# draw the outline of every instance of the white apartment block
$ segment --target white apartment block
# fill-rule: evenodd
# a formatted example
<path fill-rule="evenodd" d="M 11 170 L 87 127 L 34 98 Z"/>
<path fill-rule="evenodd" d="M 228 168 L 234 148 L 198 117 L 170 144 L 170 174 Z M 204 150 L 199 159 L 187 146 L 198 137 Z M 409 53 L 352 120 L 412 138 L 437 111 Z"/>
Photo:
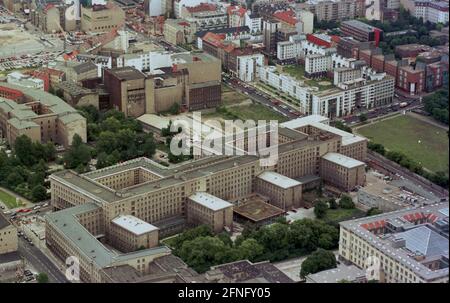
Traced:
<path fill-rule="evenodd" d="M 23 87 L 44 90 L 44 81 L 41 79 L 35 78 L 29 75 L 25 75 L 21 73 L 17 72 L 13 72 L 7 75 L 7 83 L 8 83 L 16 85 Z"/>
<path fill-rule="evenodd" d="M 257 34 L 262 32 L 262 18 L 258 16 L 254 15 L 252 15 L 251 11 L 247 11 L 244 16 L 244 25 L 249 27 L 251 33 L 253 34 Z"/>
<path fill-rule="evenodd" d="M 377 265 L 374 270 L 372 279 L 388 283 L 448 283 L 449 279 L 448 254 L 449 242 L 448 222 L 449 203 L 445 202 L 414 208 L 408 208 L 379 215 L 361 218 L 340 223 L 339 258 L 352 263 L 360 268 L 366 269 L 370 266 Z"/>
<path fill-rule="evenodd" d="M 215 3 L 219 1 L 211 0 L 174 0 L 173 3 L 173 10 L 176 18 L 181 18 L 182 13 L 182 9 L 184 6 L 187 7 L 193 7 L 198 5 L 202 3 Z"/>
<path fill-rule="evenodd" d="M 332 68 L 332 57 L 328 55 L 314 54 L 311 55 L 306 55 L 305 60 L 305 72 L 308 77 L 310 76 L 314 77 L 314 75 L 319 75 L 325 73 Z"/>
<path fill-rule="evenodd" d="M 340 67 L 342 68 L 337 68 L 333 69 L 333 84 L 337 86 L 339 84 L 345 82 L 352 81 L 356 79 L 361 77 L 361 71 L 360 69 L 356 69 L 344 67 Z"/>
<path fill-rule="evenodd" d="M 400 0 L 401 5 L 417 18 L 423 18 L 423 22 L 440 23 L 444 24 L 449 22 L 449 5 L 448 1 L 424 0 Z"/>
<path fill-rule="evenodd" d="M 237 68 L 238 78 L 242 81 L 251 82 L 256 80 L 258 71 L 259 71 L 259 67 L 264 65 L 264 55 L 260 53 L 256 53 L 258 54 L 246 55 L 237 57 Z"/>
<path fill-rule="evenodd" d="M 288 75 L 279 73 L 274 66 L 260 66 L 259 77 L 260 81 L 271 86 L 297 100 L 300 112 L 311 115 L 319 115 L 331 118 L 345 116 L 351 113 L 357 108 L 361 109 L 366 108 L 366 109 L 393 102 L 395 79 L 383 73 L 377 74 L 373 71 L 369 69 L 362 69 L 362 73 L 365 78 L 361 77 L 353 80 L 341 83 L 335 87 L 320 91 L 318 87 L 305 85 L 304 81 L 298 80 Z"/>
<path fill-rule="evenodd" d="M 302 38 L 291 36 L 288 41 L 277 42 L 277 59 L 281 60 L 285 60 L 303 58 L 307 55 L 319 54 L 320 55 L 328 55 L 330 56 L 336 52 L 336 48 L 327 48 L 320 46 L 308 41 L 304 38 Z"/>

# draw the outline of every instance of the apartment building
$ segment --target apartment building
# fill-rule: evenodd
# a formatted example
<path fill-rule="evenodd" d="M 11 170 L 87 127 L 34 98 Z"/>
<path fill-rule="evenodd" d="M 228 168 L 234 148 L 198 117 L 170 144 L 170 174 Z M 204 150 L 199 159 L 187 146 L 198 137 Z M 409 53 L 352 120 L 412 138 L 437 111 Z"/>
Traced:
<path fill-rule="evenodd" d="M 105 5 L 101 5 L 95 4 L 91 7 L 81 7 L 81 30 L 87 32 L 109 32 L 117 29 L 124 25 L 125 21 L 125 12 L 117 5 L 110 1 Z"/>
<path fill-rule="evenodd" d="M 67 5 L 55 3 L 49 3 L 45 2 L 38 2 L 37 7 L 30 10 L 30 22 L 35 26 L 41 30 L 47 33 L 51 33 L 60 32 L 62 29 L 66 31 L 72 31 L 76 30 L 76 20 L 74 19 L 65 18 L 65 15 L 69 6 Z"/>
<path fill-rule="evenodd" d="M 374 216 L 347 221 L 340 223 L 339 257 L 342 261 L 352 263 L 360 268 L 366 268 L 371 264 L 379 264 L 374 273 L 373 279 L 388 283 L 448 283 L 449 279 L 448 254 L 449 229 L 448 228 L 449 204 L 448 202 L 425 205 L 420 207 L 403 209 Z"/>
<path fill-rule="evenodd" d="M 312 55 L 306 55 L 305 58 L 305 76 L 309 78 L 321 78 L 325 76 L 326 76 L 327 72 L 330 68 L 332 61 L 332 57 L 328 55 L 314 54 L 310 54 Z"/>
<path fill-rule="evenodd" d="M 214 4 L 208 3 L 200 3 L 199 5 L 191 7 L 186 6 L 182 8 L 181 13 L 181 17 L 192 23 L 196 25 L 197 30 L 201 31 L 219 29 L 228 27 L 228 16 L 226 10 L 219 6 Z"/>
<path fill-rule="evenodd" d="M 334 153 L 328 153 L 322 157 L 321 169 L 323 170 L 321 174 L 322 177 L 325 182 L 344 191 L 350 191 L 365 184 L 365 164 L 362 162 L 340 154 Z"/>
<path fill-rule="evenodd" d="M 355 108 L 370 108 L 384 104 L 388 104 L 392 102 L 394 94 L 395 79 L 384 73 L 378 73 L 369 69 L 361 69 L 361 73 L 362 77 L 349 81 L 340 83 L 335 87 L 321 90 L 317 87 L 311 86 L 302 81 L 285 74 L 278 72 L 275 66 L 261 66 L 259 73 L 260 81 L 269 85 L 298 100 L 298 107 L 301 112 L 313 115 L 320 115 L 328 117 L 337 117 L 344 116 L 353 112 Z M 340 57 L 333 57 L 338 60 Z"/>
<path fill-rule="evenodd" d="M 18 238 L 17 234 L 18 230 L 15 226 L 11 224 L 4 214 L 0 211 L 0 255 L 9 253 L 14 252 L 16 252 L 18 248 Z"/>
<path fill-rule="evenodd" d="M 418 18 L 422 18 L 423 22 L 440 23 L 445 24 L 449 22 L 449 5 L 448 1 L 422 0 L 400 0 L 402 6 L 406 9 L 413 15 Z"/>
<path fill-rule="evenodd" d="M 43 143 L 50 142 L 61 145 L 67 148 L 71 144 L 73 136 L 77 133 L 86 143 L 86 119 L 80 115 L 77 111 L 61 99 L 53 95 L 40 90 L 22 87 L 6 83 L 0 83 L 0 91 L 6 91 L 5 98 L 0 97 L 0 132 L 2 137 L 6 138 L 7 142 L 12 145 L 18 136 L 25 135 L 34 141 Z M 14 99 L 9 99 L 9 96 L 14 96 Z"/>
<path fill-rule="evenodd" d="M 353 19 L 364 16 L 364 12 L 360 6 L 364 6 L 364 1 L 358 0 L 359 1 L 349 0 L 308 0 L 298 6 L 312 12 L 317 21 L 337 21 L 344 20 Z"/>
<path fill-rule="evenodd" d="M 233 225 L 233 204 L 205 192 L 197 192 L 187 198 L 186 204 L 187 220 L 188 224 L 201 225 L 203 224 L 211 227 L 214 233 L 218 233 L 226 229 L 231 230 Z"/>

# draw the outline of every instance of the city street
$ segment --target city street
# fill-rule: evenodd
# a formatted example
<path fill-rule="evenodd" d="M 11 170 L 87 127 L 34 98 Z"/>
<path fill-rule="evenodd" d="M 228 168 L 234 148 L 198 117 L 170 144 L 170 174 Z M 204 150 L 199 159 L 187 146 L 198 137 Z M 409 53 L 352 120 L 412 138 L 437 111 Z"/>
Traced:
<path fill-rule="evenodd" d="M 47 256 L 44 255 L 36 246 L 32 246 L 26 241 L 21 237 L 19 239 L 19 253 L 40 273 L 42 272 L 48 274 L 49 282 L 56 283 L 67 283 L 69 282 L 64 275 Z"/>

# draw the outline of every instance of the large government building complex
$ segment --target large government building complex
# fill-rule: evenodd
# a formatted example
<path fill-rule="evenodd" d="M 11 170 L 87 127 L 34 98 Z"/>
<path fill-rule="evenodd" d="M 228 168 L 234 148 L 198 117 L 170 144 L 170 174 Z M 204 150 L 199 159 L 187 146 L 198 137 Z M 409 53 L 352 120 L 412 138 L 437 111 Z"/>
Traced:
<path fill-rule="evenodd" d="M 216 232 L 233 229 L 233 209 L 240 209 L 239 216 L 256 220 L 251 208 L 244 210 L 247 202 L 271 213 L 282 214 L 288 210 L 302 206 L 302 188 L 308 186 L 308 181 L 321 177 L 323 182 L 341 190 L 347 191 L 364 184 L 365 176 L 366 139 L 329 126 L 327 117 L 309 116 L 284 123 L 279 128 L 278 162 L 272 166 L 261 166 L 260 158 L 254 155 L 230 156 L 210 156 L 170 168 L 164 167 L 146 158 L 139 158 L 113 166 L 82 174 L 67 170 L 58 172 L 50 176 L 51 184 L 51 202 L 55 212 L 46 216 L 46 240 L 50 250 L 63 259 L 73 255 L 79 258 L 81 267 L 81 277 L 83 281 L 100 282 L 105 281 L 105 270 L 114 266 L 127 265 L 142 273 L 147 273 L 149 264 L 156 258 L 170 254 L 170 249 L 164 246 L 158 246 L 158 239 L 182 230 L 187 225 L 207 224 Z M 264 220 L 270 217 L 261 215 L 258 219 Z"/>

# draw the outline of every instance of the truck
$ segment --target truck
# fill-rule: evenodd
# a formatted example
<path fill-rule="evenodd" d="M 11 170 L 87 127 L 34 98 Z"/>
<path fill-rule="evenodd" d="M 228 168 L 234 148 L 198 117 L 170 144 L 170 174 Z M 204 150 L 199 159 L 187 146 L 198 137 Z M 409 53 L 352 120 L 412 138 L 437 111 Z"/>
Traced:
<path fill-rule="evenodd" d="M 399 104 L 400 108 L 406 107 L 408 104 L 407 102 L 402 102 Z"/>

